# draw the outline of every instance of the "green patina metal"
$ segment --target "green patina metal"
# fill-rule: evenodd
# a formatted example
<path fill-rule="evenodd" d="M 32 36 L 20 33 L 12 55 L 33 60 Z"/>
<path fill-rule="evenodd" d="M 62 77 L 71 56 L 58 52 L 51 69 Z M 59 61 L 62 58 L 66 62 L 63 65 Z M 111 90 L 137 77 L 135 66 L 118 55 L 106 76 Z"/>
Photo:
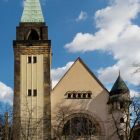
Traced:
<path fill-rule="evenodd" d="M 44 22 L 44 17 L 43 16 L 41 7 L 40 2 L 39 0 L 25 0 L 23 13 L 22 16 L 21 20 L 22 24 L 24 22 L 30 22 L 28 23 L 35 22 Z"/>

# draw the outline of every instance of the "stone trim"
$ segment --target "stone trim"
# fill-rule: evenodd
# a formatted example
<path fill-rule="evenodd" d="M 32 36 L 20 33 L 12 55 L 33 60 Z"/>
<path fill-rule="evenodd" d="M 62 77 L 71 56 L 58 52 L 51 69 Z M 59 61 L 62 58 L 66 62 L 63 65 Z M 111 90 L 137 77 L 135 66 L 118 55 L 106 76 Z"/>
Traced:
<path fill-rule="evenodd" d="M 16 46 L 22 46 L 20 45 L 25 46 L 51 46 L 51 40 L 34 40 L 36 41 L 28 40 L 17 40 L 15 41 L 14 39 L 13 44 L 14 48 Z M 28 33 L 28 32 L 27 31 L 27 33 Z"/>
<path fill-rule="evenodd" d="M 40 22 L 42 23 L 38 22 L 29 22 L 31 23 L 27 22 L 22 23 L 24 22 L 20 22 L 19 25 L 23 27 L 30 26 L 31 27 L 35 27 L 33 26 L 39 27 L 46 26 L 47 27 L 45 24 L 45 22 Z"/>
<path fill-rule="evenodd" d="M 14 47 L 15 56 L 24 55 L 33 55 L 46 54 L 50 54 L 51 52 L 51 48 L 49 47 L 39 47 L 41 46 L 37 47 L 31 46 L 33 47 L 19 47 L 21 48 L 17 47 Z"/>
<path fill-rule="evenodd" d="M 21 70 L 20 65 L 20 57 L 16 56 L 14 58 L 14 100 L 13 105 L 14 103 L 13 107 L 14 105 L 13 110 L 13 139 L 20 139 L 20 130 L 19 128 L 21 127 L 20 112 L 21 109 L 20 106 L 21 108 L 20 103 L 20 68 Z"/>
<path fill-rule="evenodd" d="M 44 113 L 43 117 L 44 119 L 43 132 L 44 130 L 43 134 L 44 140 L 50 140 L 51 138 L 51 102 L 50 98 L 51 86 L 50 73 L 50 69 L 51 65 L 50 67 L 51 54 L 47 54 L 49 55 L 44 55 L 43 61 L 44 73 L 44 100 L 43 98 L 44 102 L 44 107 L 43 111 Z"/>

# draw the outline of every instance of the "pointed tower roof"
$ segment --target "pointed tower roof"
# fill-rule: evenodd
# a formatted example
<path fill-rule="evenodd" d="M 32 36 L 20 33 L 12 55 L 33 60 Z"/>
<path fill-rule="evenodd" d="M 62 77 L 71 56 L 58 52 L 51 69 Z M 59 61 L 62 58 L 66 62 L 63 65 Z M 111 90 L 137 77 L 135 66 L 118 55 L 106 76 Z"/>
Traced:
<path fill-rule="evenodd" d="M 110 92 L 110 96 L 115 95 L 121 94 L 129 92 L 129 90 L 127 86 L 123 80 L 120 75 L 120 71 L 119 74 L 119 75 L 111 90 Z"/>
<path fill-rule="evenodd" d="M 25 0 L 23 13 L 21 19 L 22 24 L 24 22 L 30 22 L 28 23 L 35 22 L 44 22 L 44 17 L 43 16 L 41 7 L 40 2 L 39 0 Z"/>

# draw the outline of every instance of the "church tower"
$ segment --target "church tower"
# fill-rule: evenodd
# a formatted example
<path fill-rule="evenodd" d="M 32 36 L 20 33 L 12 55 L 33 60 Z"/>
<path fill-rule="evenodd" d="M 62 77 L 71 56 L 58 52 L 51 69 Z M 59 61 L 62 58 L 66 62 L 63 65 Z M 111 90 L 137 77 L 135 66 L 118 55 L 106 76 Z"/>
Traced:
<path fill-rule="evenodd" d="M 13 119 L 13 139 L 16 140 L 26 139 L 39 140 L 47 140 L 51 139 L 51 115 L 50 98 L 51 82 L 50 78 L 51 58 L 51 42 L 48 38 L 48 28 L 45 24 L 44 18 L 42 12 L 41 6 L 39 0 L 26 0 L 24 4 L 24 8 L 22 16 L 19 25 L 16 29 L 16 40 L 13 41 L 14 55 L 14 109 L 13 114 L 14 112 Z"/>
<path fill-rule="evenodd" d="M 113 126 L 112 130 L 117 133 L 112 134 L 110 135 L 115 137 L 111 139 L 118 139 L 125 140 L 126 136 L 127 138 L 129 134 L 130 115 L 129 112 L 130 102 L 131 104 L 130 96 L 130 92 L 127 86 L 121 77 L 120 72 L 119 75 L 111 90 L 109 95 L 110 95 L 108 103 L 109 107 L 109 111 L 111 116 L 112 122 L 113 125 L 114 123 L 114 128 Z"/>

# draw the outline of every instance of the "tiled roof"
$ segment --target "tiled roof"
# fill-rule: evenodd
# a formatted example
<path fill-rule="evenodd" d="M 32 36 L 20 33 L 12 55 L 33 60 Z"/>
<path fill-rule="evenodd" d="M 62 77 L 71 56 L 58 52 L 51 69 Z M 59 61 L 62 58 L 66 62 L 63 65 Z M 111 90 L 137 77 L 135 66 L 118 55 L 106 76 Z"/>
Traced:
<path fill-rule="evenodd" d="M 127 86 L 123 80 L 120 75 L 119 75 L 111 90 L 110 92 L 110 96 L 114 95 L 121 94 L 129 92 L 129 90 Z"/>

